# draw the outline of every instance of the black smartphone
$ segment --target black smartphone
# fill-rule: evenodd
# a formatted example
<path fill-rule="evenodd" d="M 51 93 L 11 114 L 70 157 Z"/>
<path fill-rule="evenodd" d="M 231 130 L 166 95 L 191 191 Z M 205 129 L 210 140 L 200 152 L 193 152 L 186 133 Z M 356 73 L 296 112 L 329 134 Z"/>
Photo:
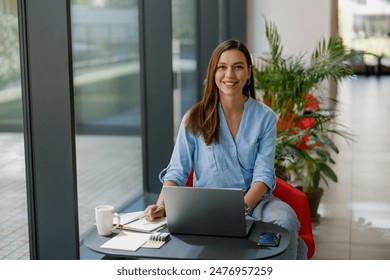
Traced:
<path fill-rule="evenodd" d="M 276 232 L 263 232 L 260 236 L 257 244 L 258 246 L 267 247 L 275 247 L 279 246 L 281 237 L 280 233 Z"/>

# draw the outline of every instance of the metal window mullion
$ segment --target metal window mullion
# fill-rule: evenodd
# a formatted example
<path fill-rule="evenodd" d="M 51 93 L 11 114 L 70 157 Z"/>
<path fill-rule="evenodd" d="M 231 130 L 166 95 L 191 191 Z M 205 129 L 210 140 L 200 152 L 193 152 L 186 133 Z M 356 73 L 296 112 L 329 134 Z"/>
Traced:
<path fill-rule="evenodd" d="M 70 0 L 59 1 L 41 0 L 32 1 L 24 0 L 18 0 L 20 30 L 22 82 L 22 95 L 24 120 L 27 196 L 29 227 L 30 259 L 79 259 L 79 244 L 75 149 L 72 61 L 70 27 Z"/>

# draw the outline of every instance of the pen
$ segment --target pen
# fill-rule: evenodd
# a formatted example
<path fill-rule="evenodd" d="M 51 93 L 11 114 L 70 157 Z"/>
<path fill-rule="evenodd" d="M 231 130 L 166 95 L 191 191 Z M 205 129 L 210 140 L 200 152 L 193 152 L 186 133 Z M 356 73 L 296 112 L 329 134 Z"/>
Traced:
<path fill-rule="evenodd" d="M 129 224 L 133 222 L 141 219 L 146 217 L 148 215 L 145 213 L 128 221 L 124 224 L 119 226 L 118 229 L 123 229 L 123 228 L 125 224 Z M 166 207 L 163 205 L 161 205 L 157 207 L 153 212 L 153 213 L 157 213 L 159 211 L 164 209 Z"/>
<path fill-rule="evenodd" d="M 163 205 L 161 205 L 157 207 L 153 212 L 154 213 L 156 213 L 164 209 L 166 207 Z M 145 213 L 141 215 L 137 218 L 138 220 L 144 218 L 149 214 Z"/>

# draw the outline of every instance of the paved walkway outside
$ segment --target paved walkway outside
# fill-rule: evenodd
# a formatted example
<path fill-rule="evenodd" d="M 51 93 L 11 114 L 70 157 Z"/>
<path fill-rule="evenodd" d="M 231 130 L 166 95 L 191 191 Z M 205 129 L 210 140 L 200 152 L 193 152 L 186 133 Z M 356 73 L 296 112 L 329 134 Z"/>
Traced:
<path fill-rule="evenodd" d="M 94 207 L 99 204 L 110 204 L 117 207 L 141 193 L 142 189 L 142 167 L 141 142 L 140 137 L 132 136 L 83 136 L 76 137 L 78 178 L 79 220 L 81 235 L 90 229 L 94 222 Z M 0 202 L 0 259 L 7 260 L 29 259 L 27 208 L 23 135 L 16 133 L 0 133 L 0 191 L 1 195 Z"/>

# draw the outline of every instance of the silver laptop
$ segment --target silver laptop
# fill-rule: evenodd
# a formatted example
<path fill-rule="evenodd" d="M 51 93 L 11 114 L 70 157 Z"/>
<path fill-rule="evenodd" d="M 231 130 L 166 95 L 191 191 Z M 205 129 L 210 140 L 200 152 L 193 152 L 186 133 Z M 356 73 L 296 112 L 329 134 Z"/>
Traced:
<path fill-rule="evenodd" d="M 244 195 L 242 190 L 238 189 L 209 188 L 193 187 L 177 187 L 165 186 L 163 189 L 168 228 L 169 232 L 176 234 L 209 235 L 218 236 L 246 237 L 254 221 L 246 219 L 244 213 Z"/>

